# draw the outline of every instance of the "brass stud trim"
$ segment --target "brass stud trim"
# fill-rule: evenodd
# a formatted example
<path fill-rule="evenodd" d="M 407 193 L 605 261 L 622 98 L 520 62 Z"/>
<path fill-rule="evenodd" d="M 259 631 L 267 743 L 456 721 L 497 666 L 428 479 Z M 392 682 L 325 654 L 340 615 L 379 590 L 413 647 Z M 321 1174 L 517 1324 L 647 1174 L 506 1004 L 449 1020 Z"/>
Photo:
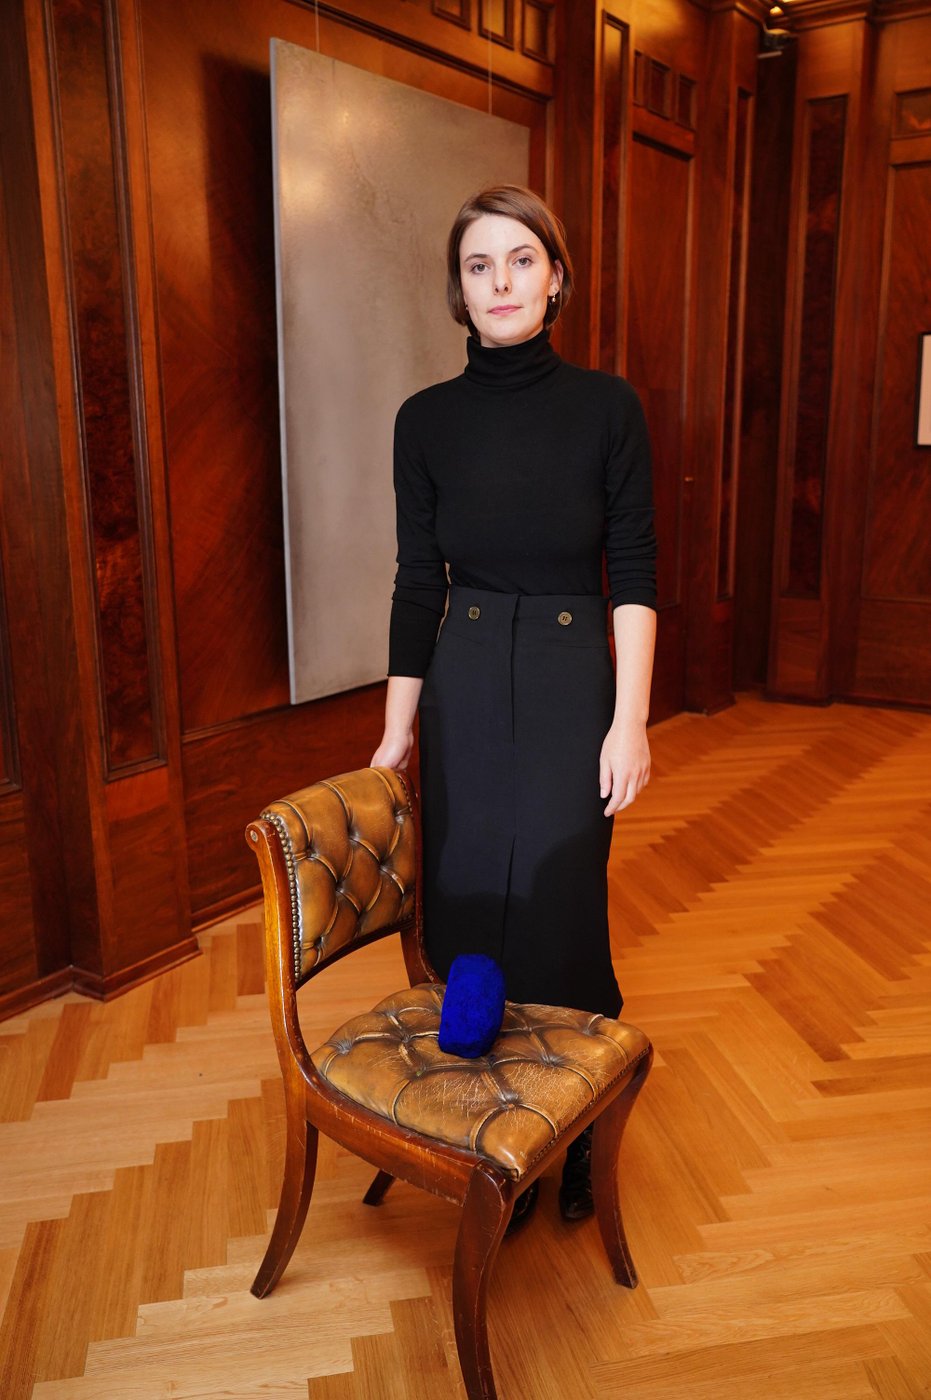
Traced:
<path fill-rule="evenodd" d="M 296 863 L 292 844 L 286 824 L 280 815 L 270 810 L 266 810 L 261 814 L 263 819 L 271 823 L 275 828 L 282 845 L 288 874 L 291 906 L 293 942 L 292 952 L 295 977 L 299 981 L 303 971 L 303 926 L 296 874 Z"/>

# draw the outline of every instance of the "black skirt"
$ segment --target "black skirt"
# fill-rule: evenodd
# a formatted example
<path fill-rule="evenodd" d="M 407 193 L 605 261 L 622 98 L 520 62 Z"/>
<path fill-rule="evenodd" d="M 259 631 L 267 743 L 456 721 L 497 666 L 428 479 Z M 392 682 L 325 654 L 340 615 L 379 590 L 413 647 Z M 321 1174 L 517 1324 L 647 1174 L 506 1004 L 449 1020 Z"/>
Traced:
<path fill-rule="evenodd" d="M 447 613 L 421 691 L 419 735 L 423 845 L 423 908 L 425 945 L 437 974 L 445 981 L 453 958 L 463 952 L 484 952 L 502 963 L 508 1000 L 568 1006 L 617 1017 L 623 1001 L 611 963 L 607 908 L 607 864 L 615 818 L 603 816 L 608 799 L 599 795 L 599 756 L 614 714 L 615 684 L 606 626 L 607 598 L 591 595 L 523 595 L 451 586 Z"/>

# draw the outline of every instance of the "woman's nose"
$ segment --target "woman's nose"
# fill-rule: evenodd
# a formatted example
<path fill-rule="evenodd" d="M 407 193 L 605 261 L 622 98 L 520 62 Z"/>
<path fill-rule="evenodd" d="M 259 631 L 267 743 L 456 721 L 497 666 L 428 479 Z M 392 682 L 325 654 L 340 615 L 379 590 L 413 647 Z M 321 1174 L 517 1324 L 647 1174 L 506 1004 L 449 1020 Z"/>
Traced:
<path fill-rule="evenodd" d="M 504 273 L 496 277 L 495 284 L 496 292 L 500 292 L 508 289 L 508 281 L 506 273 Z"/>

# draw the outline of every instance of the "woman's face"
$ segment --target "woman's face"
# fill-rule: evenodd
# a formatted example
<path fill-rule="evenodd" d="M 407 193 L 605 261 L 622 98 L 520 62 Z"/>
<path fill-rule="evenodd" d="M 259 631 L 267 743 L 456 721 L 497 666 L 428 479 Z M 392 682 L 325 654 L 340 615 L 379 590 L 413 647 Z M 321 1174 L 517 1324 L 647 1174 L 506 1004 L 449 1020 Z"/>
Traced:
<path fill-rule="evenodd" d="M 539 333 L 542 328 L 549 296 L 557 292 L 562 282 L 563 270 L 558 260 L 552 264 L 541 241 L 527 226 L 509 216 L 485 214 L 466 227 L 460 242 L 460 281 L 468 312 L 484 346 L 504 346 L 524 341 Z"/>

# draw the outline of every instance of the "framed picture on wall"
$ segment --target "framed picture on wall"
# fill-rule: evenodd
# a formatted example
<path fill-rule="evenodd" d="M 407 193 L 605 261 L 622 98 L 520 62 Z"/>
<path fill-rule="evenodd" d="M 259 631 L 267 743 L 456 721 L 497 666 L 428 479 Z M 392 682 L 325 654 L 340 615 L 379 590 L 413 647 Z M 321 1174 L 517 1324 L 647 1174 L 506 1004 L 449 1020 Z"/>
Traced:
<path fill-rule="evenodd" d="M 916 446 L 931 447 L 931 332 L 919 333 L 918 342 L 918 372 L 916 426 Z"/>

